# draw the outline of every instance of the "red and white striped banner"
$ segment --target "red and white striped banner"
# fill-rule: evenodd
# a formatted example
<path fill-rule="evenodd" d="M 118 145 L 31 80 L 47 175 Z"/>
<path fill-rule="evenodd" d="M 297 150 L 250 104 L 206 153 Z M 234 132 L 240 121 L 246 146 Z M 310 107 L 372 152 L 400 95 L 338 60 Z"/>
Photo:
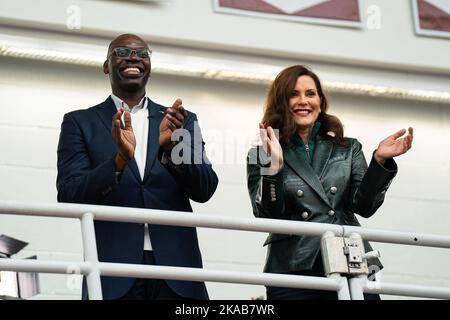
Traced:
<path fill-rule="evenodd" d="M 214 0 L 215 4 L 215 11 L 220 12 L 258 17 L 296 21 L 321 24 L 355 27 L 362 27 L 359 0 Z"/>
<path fill-rule="evenodd" d="M 421 35 L 436 36 L 446 37 L 450 38 L 450 0 L 412 0 L 412 3 L 414 11 L 414 15 L 416 32 Z"/>

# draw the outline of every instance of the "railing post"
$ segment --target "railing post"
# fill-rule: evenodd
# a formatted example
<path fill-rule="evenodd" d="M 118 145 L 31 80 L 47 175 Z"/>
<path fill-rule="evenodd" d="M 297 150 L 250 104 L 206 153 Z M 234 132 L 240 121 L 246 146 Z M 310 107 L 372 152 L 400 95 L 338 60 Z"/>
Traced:
<path fill-rule="evenodd" d="M 94 224 L 94 215 L 88 212 L 83 214 L 81 220 L 81 227 L 83 244 L 84 256 L 84 260 L 89 263 L 90 267 L 89 272 L 86 277 L 87 286 L 89 298 L 91 300 L 102 300 L 102 290 L 101 286 L 99 265 L 97 252 L 95 231 Z"/>
<path fill-rule="evenodd" d="M 348 281 L 350 290 L 351 299 L 354 300 L 364 300 L 364 289 L 365 281 L 367 281 L 367 275 L 365 274 L 358 274 L 360 275 L 355 275 L 351 277 Z M 362 240 L 362 238 L 360 234 L 354 232 L 350 234 L 350 238 Z"/>
<path fill-rule="evenodd" d="M 322 235 L 321 244 L 321 253 L 323 258 L 324 268 L 327 277 L 332 279 L 339 283 L 340 288 L 337 292 L 338 300 L 350 300 L 351 298 L 347 278 L 342 276 L 339 272 L 332 272 L 330 264 L 330 257 L 328 256 L 330 253 L 326 247 L 325 242 L 326 244 L 326 239 L 333 238 L 336 236 L 332 231 L 327 231 Z M 333 264 L 333 268 L 337 266 Z"/>
<path fill-rule="evenodd" d="M 358 275 L 349 279 L 349 283 L 351 298 L 353 300 L 364 300 L 364 289 L 365 283 L 367 280 L 367 276 L 365 275 Z"/>
<path fill-rule="evenodd" d="M 340 288 L 337 292 L 338 301 L 339 300 L 351 300 L 351 296 L 348 283 L 347 278 L 337 273 L 334 273 L 329 275 L 326 277 L 333 279 L 340 284 Z"/>

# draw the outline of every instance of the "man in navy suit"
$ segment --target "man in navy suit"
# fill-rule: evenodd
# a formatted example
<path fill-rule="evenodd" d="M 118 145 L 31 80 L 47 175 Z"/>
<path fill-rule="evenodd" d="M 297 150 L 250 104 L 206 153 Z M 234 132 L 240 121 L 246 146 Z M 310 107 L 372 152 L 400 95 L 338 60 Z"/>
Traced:
<path fill-rule="evenodd" d="M 147 97 L 145 87 L 151 72 L 151 53 L 145 41 L 135 35 L 125 33 L 113 40 L 108 49 L 107 59 L 103 66 L 104 73 L 109 75 L 112 93 L 105 101 L 89 109 L 74 111 L 65 115 L 62 123 L 58 149 L 58 174 L 57 179 L 58 201 L 76 203 L 183 211 L 192 211 L 190 201 L 207 202 L 216 190 L 218 179 L 204 153 L 204 146 L 195 114 L 185 110 L 180 99 L 176 100 L 172 107 L 167 108 L 154 102 Z M 95 228 L 99 261 L 109 262 L 203 268 L 196 228 L 101 221 L 95 221 Z M 103 299 L 209 299 L 204 282 L 108 277 L 101 277 Z M 172 132 L 184 132 L 182 141 L 172 141 Z M 87 298 L 86 286 L 83 282 L 83 299 Z"/>

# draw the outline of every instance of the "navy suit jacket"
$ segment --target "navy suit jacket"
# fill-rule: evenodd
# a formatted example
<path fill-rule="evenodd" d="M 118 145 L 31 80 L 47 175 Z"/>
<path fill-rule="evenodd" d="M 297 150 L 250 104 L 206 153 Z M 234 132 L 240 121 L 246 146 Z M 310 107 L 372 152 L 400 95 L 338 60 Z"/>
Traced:
<path fill-rule="evenodd" d="M 218 178 L 211 165 L 203 158 L 200 164 L 184 164 L 174 165 L 171 161 L 165 164 L 161 164 L 162 151 L 159 145 L 159 127 L 166 108 L 149 100 L 149 125 L 147 155 L 144 179 L 141 179 L 135 159 L 129 162 L 118 181 L 115 175 L 115 159 L 118 149 L 112 138 L 111 131 L 112 119 L 117 110 L 112 100 L 109 96 L 103 103 L 85 110 L 74 111 L 66 114 L 62 122 L 57 154 L 58 158 L 58 172 L 57 179 L 58 201 L 63 202 L 182 211 L 192 211 L 189 199 L 199 202 L 206 202 L 214 193 L 218 183 Z M 154 225 L 149 224 L 149 231 L 156 264 L 160 265 L 202 268 L 202 260 L 195 228 L 189 227 Z M 99 261 L 140 264 L 143 256 L 144 224 L 101 221 L 95 221 L 96 238 Z M 104 300 L 122 297 L 131 287 L 135 278 L 101 277 Z M 208 299 L 204 282 L 175 281 L 168 280 L 168 284 L 178 295 L 198 299 Z M 184 125 L 194 140 L 194 127 L 200 134 L 195 113 L 188 112 Z M 192 158 L 194 153 L 194 147 L 204 150 L 204 144 L 201 139 L 199 144 L 192 143 Z M 83 298 L 87 297 L 85 284 L 83 286 Z"/>

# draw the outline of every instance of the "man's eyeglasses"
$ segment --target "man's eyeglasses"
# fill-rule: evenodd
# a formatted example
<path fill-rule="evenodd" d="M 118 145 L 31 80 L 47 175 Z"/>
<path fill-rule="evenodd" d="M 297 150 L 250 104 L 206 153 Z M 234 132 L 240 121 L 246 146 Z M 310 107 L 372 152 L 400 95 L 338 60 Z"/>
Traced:
<path fill-rule="evenodd" d="M 130 57 L 133 53 L 138 57 L 143 59 L 150 58 L 152 54 L 152 51 L 146 48 L 134 50 L 131 49 L 126 47 L 118 47 L 113 50 L 110 55 L 114 54 L 118 57 L 122 58 L 126 58 Z"/>

